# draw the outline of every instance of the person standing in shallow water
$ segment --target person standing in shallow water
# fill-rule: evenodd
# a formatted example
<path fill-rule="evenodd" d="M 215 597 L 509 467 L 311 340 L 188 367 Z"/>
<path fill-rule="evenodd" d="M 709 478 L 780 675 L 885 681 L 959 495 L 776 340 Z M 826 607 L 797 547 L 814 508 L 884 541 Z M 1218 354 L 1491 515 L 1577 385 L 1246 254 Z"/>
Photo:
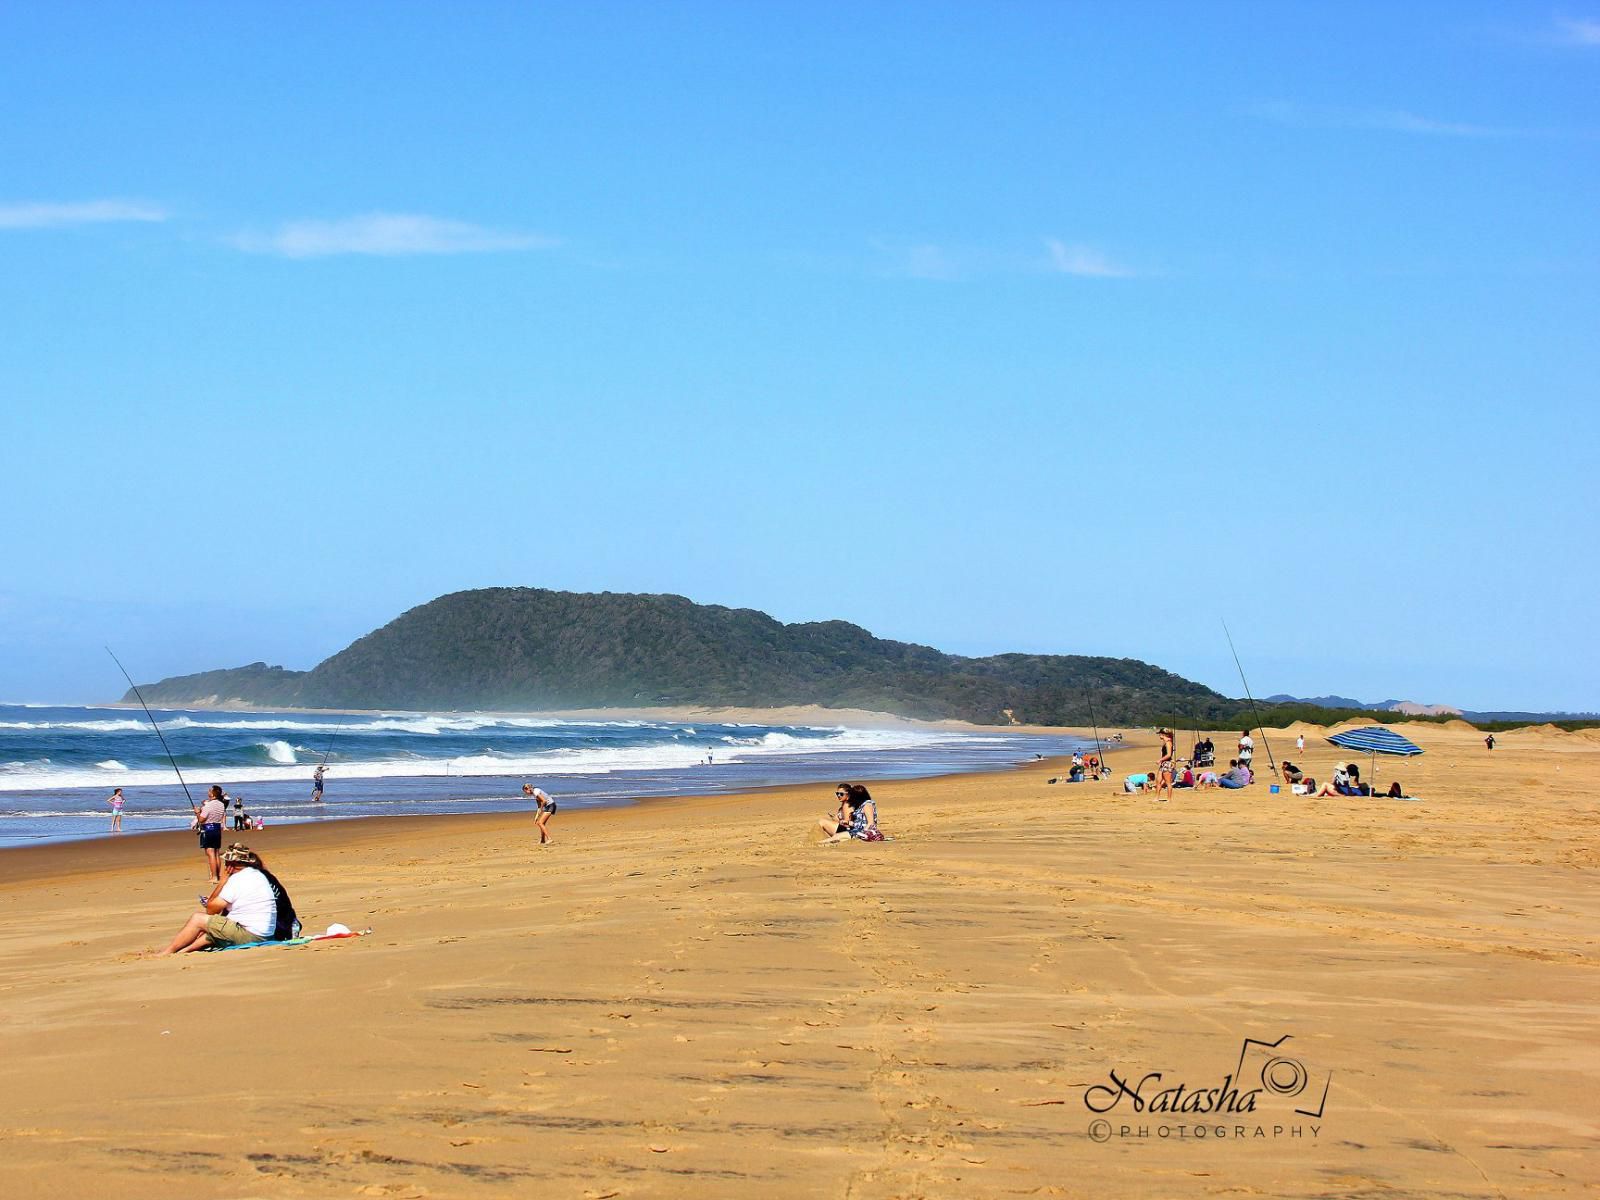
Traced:
<path fill-rule="evenodd" d="M 122 832 L 122 818 L 125 801 L 122 787 L 116 787 L 108 800 L 111 811 L 111 822 L 110 833 L 115 834 Z"/>
<path fill-rule="evenodd" d="M 314 772 L 313 781 L 312 802 L 319 802 L 323 799 L 325 764 L 319 764 Z"/>

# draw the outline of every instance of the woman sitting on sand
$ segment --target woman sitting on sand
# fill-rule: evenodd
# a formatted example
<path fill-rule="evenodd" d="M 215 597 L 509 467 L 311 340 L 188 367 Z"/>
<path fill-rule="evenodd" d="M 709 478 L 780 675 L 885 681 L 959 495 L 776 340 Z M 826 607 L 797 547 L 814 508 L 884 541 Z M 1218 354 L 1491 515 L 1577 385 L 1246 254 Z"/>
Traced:
<path fill-rule="evenodd" d="M 235 843 L 222 855 L 221 862 L 224 878 L 214 886 L 204 903 L 204 910 L 193 915 L 162 954 L 167 955 L 207 949 L 220 945 L 243 945 L 272 939 L 279 927 L 280 896 L 287 904 L 287 895 L 276 889 L 257 856 L 245 846 Z"/>
<path fill-rule="evenodd" d="M 1319 798 L 1338 795 L 1351 795 L 1356 794 L 1351 784 L 1351 778 L 1346 764 L 1336 764 L 1332 779 L 1320 792 L 1316 793 Z"/>
<path fill-rule="evenodd" d="M 854 815 L 854 808 L 851 798 L 851 784 L 839 783 L 834 793 L 838 802 L 835 814 L 831 817 L 820 818 L 818 824 L 825 835 L 824 842 L 830 842 L 848 838 Z"/>
<path fill-rule="evenodd" d="M 868 835 L 878 830 L 878 819 L 876 805 L 868 789 L 863 785 L 852 784 L 849 788 L 852 813 L 850 836 L 864 840 L 877 840 Z"/>

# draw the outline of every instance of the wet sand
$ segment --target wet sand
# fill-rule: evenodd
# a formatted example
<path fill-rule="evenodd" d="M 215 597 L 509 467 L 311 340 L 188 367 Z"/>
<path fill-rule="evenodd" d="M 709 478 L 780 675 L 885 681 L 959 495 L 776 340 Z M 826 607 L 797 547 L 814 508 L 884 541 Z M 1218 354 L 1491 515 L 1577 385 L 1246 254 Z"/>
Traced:
<path fill-rule="evenodd" d="M 291 889 L 308 925 L 372 926 L 371 937 L 304 947 L 151 959 L 193 909 L 206 872 L 191 835 L 150 835 L 0 852 L 0 1195 L 11 1197 L 636 1196 L 1592 1196 L 1600 1185 L 1600 809 L 1594 790 L 1600 735 L 1547 730 L 1504 733 L 1492 755 L 1469 726 L 1405 726 L 1429 754 L 1377 767 L 1425 799 L 1413 802 L 1208 791 L 1162 803 L 1106 785 L 1048 785 L 1061 766 L 874 786 L 891 842 L 818 847 L 815 820 L 833 801 L 824 785 L 556 816 L 556 845 L 539 848 L 528 816 L 398 818 L 276 828 L 248 835 Z M 1243 1041 L 1290 1038 L 1245 1060 L 1260 1093 L 1248 1114 L 1136 1113 L 1128 1096 L 1101 1117 L 1110 1075 L 1211 1089 L 1238 1066 Z M 1340 753 L 1312 733 L 1309 765 L 1320 779 Z M 1119 772 L 1148 767 L 1146 746 L 1117 754 Z"/>

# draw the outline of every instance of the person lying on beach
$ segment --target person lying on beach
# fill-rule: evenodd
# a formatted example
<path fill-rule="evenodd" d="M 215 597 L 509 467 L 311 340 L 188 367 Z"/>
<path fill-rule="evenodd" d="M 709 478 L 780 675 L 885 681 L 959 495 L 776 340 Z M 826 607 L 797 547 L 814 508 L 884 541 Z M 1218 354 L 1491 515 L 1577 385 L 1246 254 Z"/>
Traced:
<path fill-rule="evenodd" d="M 208 949 L 218 945 L 242 945 L 271 939 L 278 928 L 279 896 L 253 852 L 246 847 L 234 843 L 222 857 L 223 879 L 214 886 L 204 902 L 204 910 L 192 915 L 170 945 L 162 952 L 163 956 Z"/>

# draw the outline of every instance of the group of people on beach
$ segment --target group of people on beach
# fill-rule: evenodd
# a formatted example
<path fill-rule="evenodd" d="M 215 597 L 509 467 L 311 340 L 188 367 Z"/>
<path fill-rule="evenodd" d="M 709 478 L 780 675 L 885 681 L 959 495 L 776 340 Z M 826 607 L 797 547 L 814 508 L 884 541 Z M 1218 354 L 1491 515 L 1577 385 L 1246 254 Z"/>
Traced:
<path fill-rule="evenodd" d="M 1157 731 L 1161 746 L 1159 763 L 1154 771 L 1131 773 L 1123 778 L 1124 793 L 1154 792 L 1158 800 L 1169 800 L 1174 789 L 1241 789 L 1255 782 L 1256 775 L 1253 769 L 1254 740 L 1248 730 L 1241 731 L 1235 758 L 1229 760 L 1228 770 L 1221 772 L 1209 769 L 1213 763 L 1214 746 L 1209 737 L 1196 740 L 1190 759 L 1181 761 L 1175 757 L 1173 731 L 1164 728 Z M 1319 788 L 1318 782 L 1293 762 L 1286 760 L 1277 766 L 1277 772 L 1295 794 L 1315 797 L 1342 796 L 1383 796 L 1391 798 L 1406 798 L 1401 784 L 1395 780 L 1385 792 L 1361 782 L 1359 764 L 1342 762 L 1335 765 L 1332 779 Z M 1296 737 L 1296 751 L 1303 754 L 1305 747 L 1304 734 Z"/>

